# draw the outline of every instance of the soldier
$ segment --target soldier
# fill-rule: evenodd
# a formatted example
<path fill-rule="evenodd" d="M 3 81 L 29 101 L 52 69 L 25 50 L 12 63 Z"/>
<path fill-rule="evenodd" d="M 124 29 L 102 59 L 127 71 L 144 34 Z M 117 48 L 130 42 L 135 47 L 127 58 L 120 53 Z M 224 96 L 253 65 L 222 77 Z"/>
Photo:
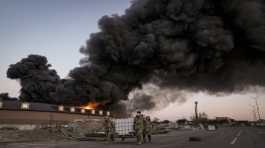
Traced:
<path fill-rule="evenodd" d="M 106 140 L 109 142 L 114 141 L 115 127 L 114 123 L 111 119 L 110 117 L 106 117 L 104 121 L 104 127 L 106 136 Z"/>
<path fill-rule="evenodd" d="M 144 142 L 146 142 L 146 135 L 148 138 L 148 142 L 151 142 L 152 128 L 153 128 L 152 123 L 150 117 L 151 116 L 147 116 L 144 121 L 145 121 L 144 124 L 144 135 L 143 139 L 144 137 Z"/>
<path fill-rule="evenodd" d="M 138 144 L 142 144 L 143 142 L 143 136 L 144 124 L 144 120 L 143 116 L 140 111 L 137 111 L 137 114 L 134 119 L 134 129 L 136 134 L 137 142 Z"/>

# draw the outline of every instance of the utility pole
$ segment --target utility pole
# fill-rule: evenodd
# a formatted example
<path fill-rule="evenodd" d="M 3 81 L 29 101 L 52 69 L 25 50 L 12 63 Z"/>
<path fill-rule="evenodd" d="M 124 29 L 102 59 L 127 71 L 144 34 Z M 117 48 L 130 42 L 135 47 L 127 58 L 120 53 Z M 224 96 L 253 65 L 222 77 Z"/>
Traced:
<path fill-rule="evenodd" d="M 198 101 L 195 101 L 195 118 L 197 122 L 198 119 Z"/>
<path fill-rule="evenodd" d="M 257 112 L 258 116 L 258 120 L 262 119 L 261 118 L 261 116 L 258 102 L 257 97 L 253 98 L 255 99 L 256 107 Z"/>
<path fill-rule="evenodd" d="M 257 114 L 255 105 L 252 105 L 253 119 L 253 121 L 257 121 Z"/>

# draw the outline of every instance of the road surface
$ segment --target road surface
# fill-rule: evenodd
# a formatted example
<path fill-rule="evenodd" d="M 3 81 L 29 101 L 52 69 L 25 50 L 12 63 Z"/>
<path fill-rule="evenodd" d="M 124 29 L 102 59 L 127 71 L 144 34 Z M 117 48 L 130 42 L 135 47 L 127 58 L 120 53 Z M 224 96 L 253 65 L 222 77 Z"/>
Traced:
<path fill-rule="evenodd" d="M 118 138 L 115 143 L 110 143 L 99 141 L 93 141 L 71 142 L 56 142 L 50 143 L 46 142 L 42 143 L 22 143 L 4 144 L 0 144 L 0 148 L 265 148 L 265 128 L 261 129 L 262 128 L 242 127 L 231 127 L 227 128 L 222 128 L 215 131 L 174 131 L 164 135 L 159 135 L 153 136 L 153 140 L 152 143 L 148 143 L 141 145 L 137 145 L 134 139 L 127 139 L 122 143 Z M 188 140 L 190 136 L 200 137 L 202 141 L 192 142 Z"/>

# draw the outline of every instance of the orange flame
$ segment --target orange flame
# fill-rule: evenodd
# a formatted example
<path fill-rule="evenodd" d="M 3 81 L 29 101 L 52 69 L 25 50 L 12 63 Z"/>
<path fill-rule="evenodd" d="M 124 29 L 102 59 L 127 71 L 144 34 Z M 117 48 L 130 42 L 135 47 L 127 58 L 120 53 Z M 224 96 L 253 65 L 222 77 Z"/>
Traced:
<path fill-rule="evenodd" d="M 95 109 L 99 106 L 99 103 L 95 102 L 90 102 L 85 105 L 81 106 L 82 109 L 94 110 Z"/>

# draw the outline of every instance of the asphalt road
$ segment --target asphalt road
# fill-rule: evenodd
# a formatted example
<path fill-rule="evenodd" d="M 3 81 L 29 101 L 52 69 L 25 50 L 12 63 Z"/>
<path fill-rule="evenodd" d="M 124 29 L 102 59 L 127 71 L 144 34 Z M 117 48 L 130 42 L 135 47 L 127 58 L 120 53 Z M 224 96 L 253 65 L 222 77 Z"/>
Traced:
<path fill-rule="evenodd" d="M 141 145 L 137 145 L 134 139 L 126 139 L 123 143 L 118 138 L 115 143 L 110 143 L 99 141 L 93 141 L 71 142 L 59 142 L 47 143 L 49 142 L 41 143 L 16 143 L 10 144 L 0 145 L 0 148 L 135 148 L 195 148 L 265 148 L 265 129 L 258 128 L 244 127 L 230 127 L 228 128 L 222 128 L 215 131 L 174 131 L 164 135 L 159 135 L 153 136 L 153 140 L 152 143 L 148 143 Z M 200 137 L 202 141 L 193 142 L 189 141 L 190 136 L 196 137 Z"/>

